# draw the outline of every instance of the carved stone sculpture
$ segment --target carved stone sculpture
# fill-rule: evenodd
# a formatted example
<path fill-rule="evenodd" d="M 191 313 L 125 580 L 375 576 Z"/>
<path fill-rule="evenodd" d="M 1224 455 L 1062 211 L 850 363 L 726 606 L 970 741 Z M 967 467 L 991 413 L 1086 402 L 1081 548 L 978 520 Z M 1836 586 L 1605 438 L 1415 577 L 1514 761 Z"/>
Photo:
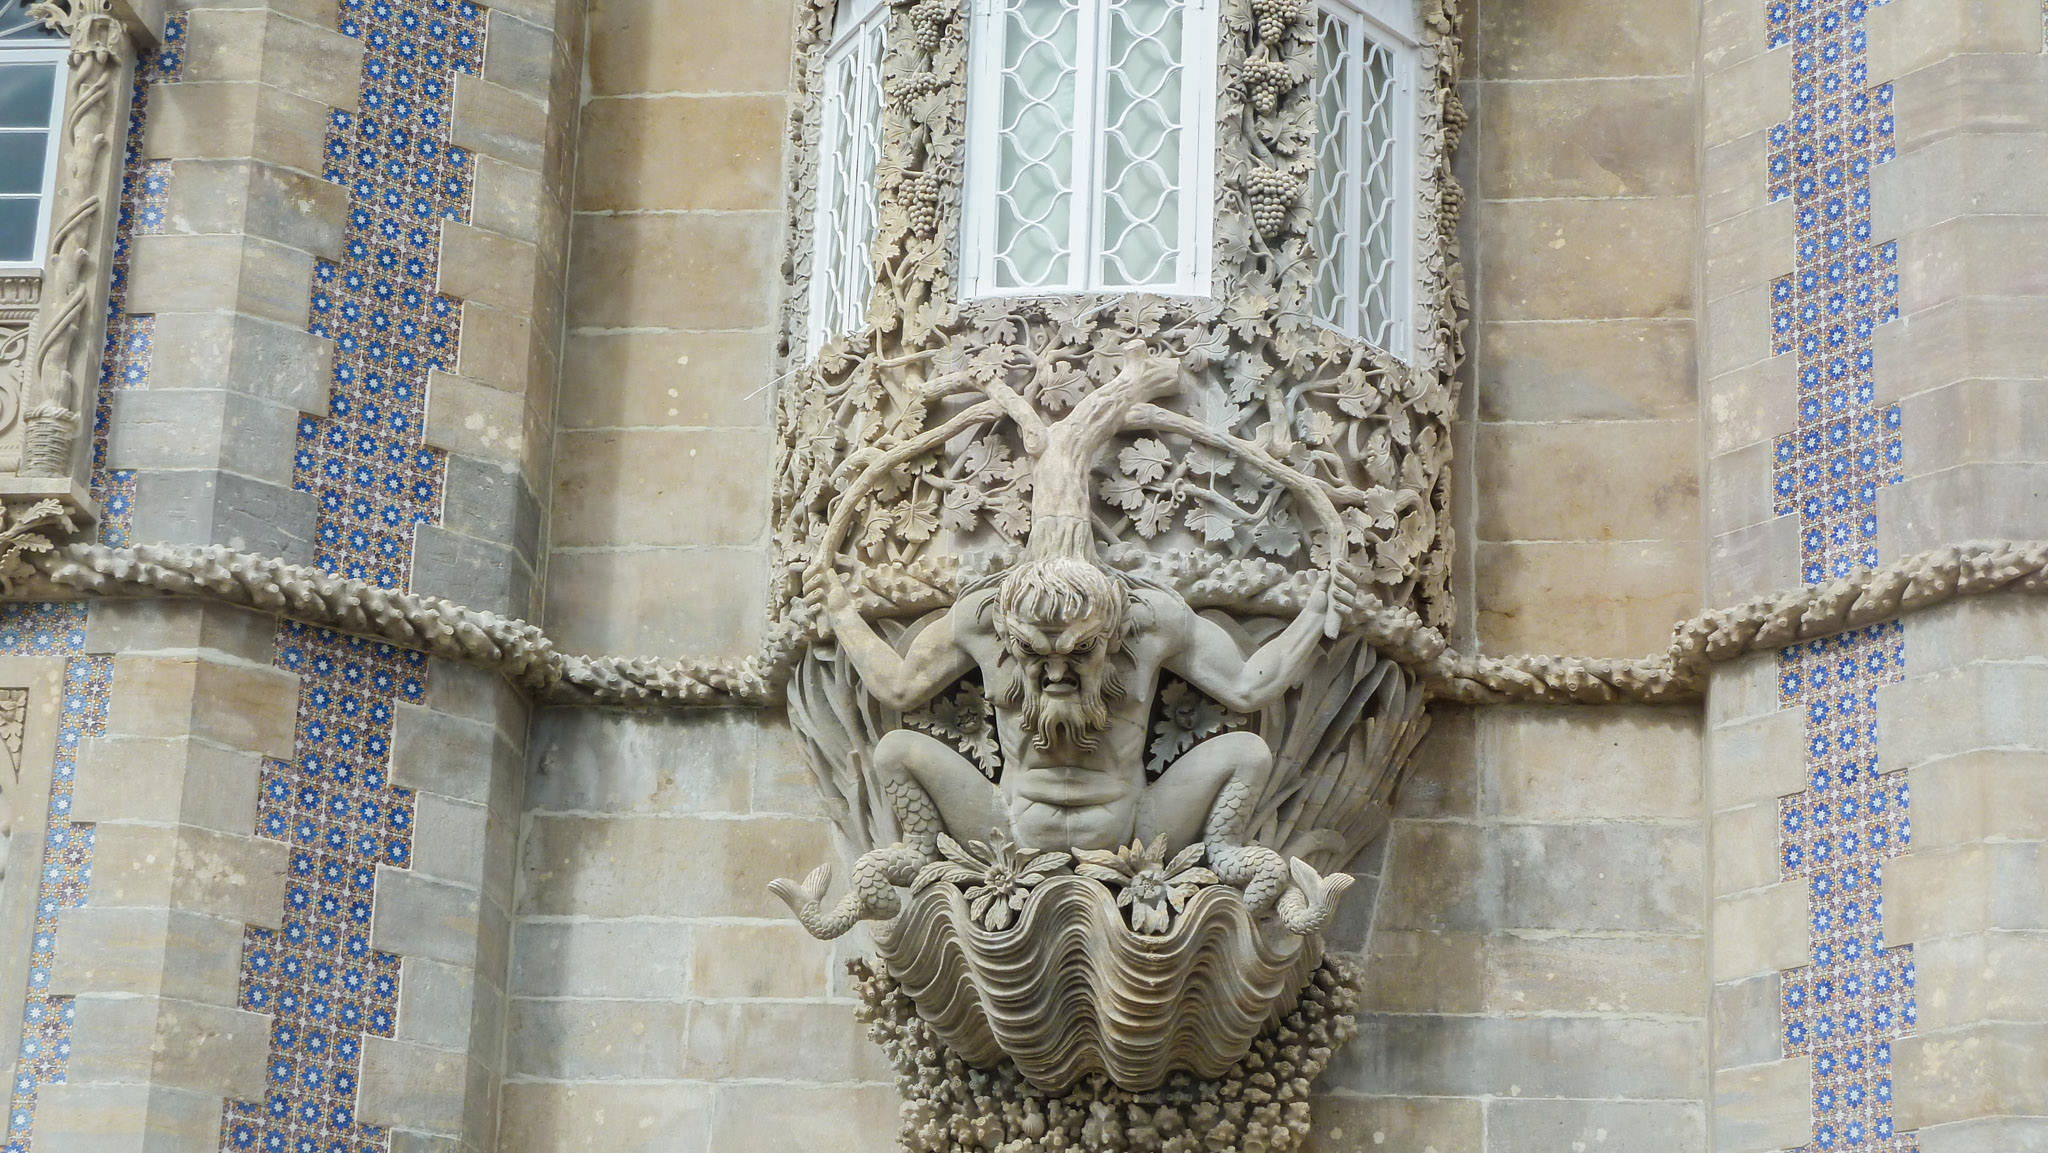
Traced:
<path fill-rule="evenodd" d="M 1361 622 L 1403 621 L 1373 635 L 1421 635 L 1450 619 L 1447 463 L 1459 325 L 1448 143 L 1464 120 L 1447 81 L 1457 70 L 1453 12 L 1429 0 L 1416 236 L 1419 313 L 1404 359 L 1315 325 L 1309 307 L 1315 5 L 1297 0 L 1222 2 L 1213 296 L 1122 294 L 963 300 L 957 294 L 969 5 L 959 0 L 890 0 L 871 295 L 865 325 L 803 355 L 818 124 L 815 100 L 793 122 L 796 170 L 775 537 L 774 626 L 790 642 L 789 716 L 854 860 L 841 887 L 830 865 L 772 886 L 810 932 L 829 939 L 867 922 L 878 958 L 869 1014 L 902 1073 L 909 1147 L 1055 1148 L 1067 1109 L 1154 1131 L 1153 1146 L 1206 1123 L 1203 1149 L 1291 1148 L 1306 1131 L 1307 1084 L 1345 1034 L 1349 974 L 1321 938 L 1350 882 L 1346 866 L 1386 826 L 1387 807 L 1423 721 L 1415 655 L 1369 644 Z M 1216 1127 L 1223 1096 L 1270 1074 L 1268 1060 L 1301 1074 L 1285 1109 Z M 813 0 L 799 11 L 805 82 L 815 91 L 834 4 Z M 957 1066 L 1001 1089 L 959 1100 L 923 1071 Z M 1112 1149 L 1102 1121 L 1079 1147 Z M 1312 1027 L 1324 1043 L 1293 1050 Z"/>
<path fill-rule="evenodd" d="M 32 274 L 0 275 L 0 473 L 16 471 L 20 463 L 22 434 L 20 417 L 29 366 L 29 346 L 42 288 L 41 276 Z"/>
<path fill-rule="evenodd" d="M 836 937 L 864 919 L 886 921 L 874 938 L 890 974 L 944 1041 L 973 1064 L 1012 1061 L 1033 1084 L 1059 1092 L 1098 1072 L 1127 1089 L 1155 1089 L 1176 1069 L 1214 1078 L 1241 1058 L 1261 1029 L 1290 1008 L 1321 957 L 1319 934 L 1352 877 L 1337 871 L 1368 839 L 1418 723 L 1420 697 L 1397 667 L 1356 642 L 1327 644 L 1357 594 L 1336 552 L 1325 569 L 1303 574 L 1297 612 L 1261 642 L 1192 608 L 1182 595 L 1106 565 L 1095 548 L 1090 473 L 1103 450 L 1132 423 L 1159 423 L 1151 404 L 1184 386 L 1181 363 L 1132 346 L 1124 371 L 1052 422 L 991 387 L 1016 415 L 1033 468 L 1031 528 L 1023 559 L 975 585 L 892 643 L 868 622 L 827 556 L 811 575 L 839 648 L 806 661 L 791 691 L 791 719 L 817 746 L 825 778 L 844 812 L 863 801 L 894 837 L 865 843 L 842 896 L 828 901 L 831 866 L 772 886 L 815 936 Z M 939 724 L 904 721 L 969 676 L 992 718 L 995 778 Z M 1148 756 L 1164 680 L 1216 704 L 1217 720 L 1171 731 L 1170 750 Z M 1334 758 L 1300 755 L 1331 738 L 1370 738 L 1378 727 L 1390 740 Z M 886 452 L 842 496 L 855 503 L 889 470 Z M 1283 697 L 1342 686 L 1310 707 L 1284 708 Z M 1221 724 L 1224 715 L 1266 717 L 1269 731 Z M 1255 466 L 1283 473 L 1287 466 L 1254 455 Z"/>
<path fill-rule="evenodd" d="M 72 481 L 84 465 L 79 443 L 88 386 L 95 380 L 103 330 L 119 156 L 121 89 L 135 53 L 129 34 L 108 0 L 44 0 L 30 7 L 30 14 L 68 39 L 70 48 L 64 112 L 57 138 L 60 167 L 52 204 L 51 232 L 38 316 L 27 361 L 27 386 L 21 409 L 23 433 L 18 469 L 20 477 Z M 7 491 L 54 495 L 67 502 L 72 513 L 91 513 L 84 498 L 68 485 L 16 485 Z"/>

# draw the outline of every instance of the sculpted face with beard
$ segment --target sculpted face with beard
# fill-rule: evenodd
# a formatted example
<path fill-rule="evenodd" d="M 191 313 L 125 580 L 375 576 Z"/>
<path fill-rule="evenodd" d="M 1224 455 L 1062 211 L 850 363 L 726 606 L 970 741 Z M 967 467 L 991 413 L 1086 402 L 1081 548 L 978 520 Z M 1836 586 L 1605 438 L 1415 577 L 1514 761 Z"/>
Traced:
<path fill-rule="evenodd" d="M 1002 787 L 1011 834 L 1026 847 L 1107 848 L 1123 844 L 1135 833 L 1138 804 L 1144 791 L 1143 744 L 1149 715 L 1150 692 L 1137 699 L 1127 695 L 1121 670 L 1133 608 L 1144 611 L 1124 581 L 1096 564 L 1076 558 L 1057 557 L 1021 564 L 997 585 L 991 621 L 997 644 L 996 674 L 988 687 L 995 702 L 1006 763 Z"/>

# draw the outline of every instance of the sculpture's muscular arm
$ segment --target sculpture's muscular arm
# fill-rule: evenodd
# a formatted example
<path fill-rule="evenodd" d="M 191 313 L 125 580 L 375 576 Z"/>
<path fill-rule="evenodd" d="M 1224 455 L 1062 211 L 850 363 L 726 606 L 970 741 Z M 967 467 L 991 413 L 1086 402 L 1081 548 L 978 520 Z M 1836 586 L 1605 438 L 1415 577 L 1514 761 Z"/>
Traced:
<path fill-rule="evenodd" d="M 919 633 L 905 653 L 899 654 L 860 616 L 849 593 L 835 576 L 827 583 L 825 609 L 835 637 L 856 668 L 867 691 L 890 708 L 909 709 L 923 704 L 976 666 L 973 657 L 957 643 L 952 610 Z"/>
<path fill-rule="evenodd" d="M 1247 713 L 1261 709 L 1284 693 L 1300 676 L 1323 634 L 1331 593 L 1326 580 L 1319 580 L 1297 617 L 1286 629 L 1245 659 L 1233 638 L 1222 628 L 1181 603 L 1175 616 L 1180 641 L 1163 664 L 1232 711 Z"/>

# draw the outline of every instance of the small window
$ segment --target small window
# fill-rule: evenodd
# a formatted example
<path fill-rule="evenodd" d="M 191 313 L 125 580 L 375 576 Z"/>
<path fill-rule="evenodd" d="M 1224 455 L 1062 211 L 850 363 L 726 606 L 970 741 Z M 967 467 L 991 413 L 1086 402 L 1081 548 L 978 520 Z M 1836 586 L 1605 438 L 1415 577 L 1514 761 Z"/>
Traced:
<path fill-rule="evenodd" d="M 1400 357 L 1409 354 L 1412 267 L 1416 39 L 1411 0 L 1319 0 L 1317 17 L 1316 92 L 1318 147 L 1312 189 L 1314 213 L 1311 238 L 1320 259 L 1311 299 L 1318 321 Z"/>
<path fill-rule="evenodd" d="M 45 259 L 52 192 L 56 178 L 58 130 L 63 110 L 68 51 L 65 40 L 28 15 L 20 0 L 0 4 L 0 268 L 39 268 Z"/>
<path fill-rule="evenodd" d="M 967 296 L 1064 291 L 1144 291 L 1207 294 L 1211 228 L 1217 22 L 1215 0 L 977 0 L 971 33 L 970 122 L 963 267 Z"/>
<path fill-rule="evenodd" d="M 814 353 L 829 337 L 863 327 L 874 277 L 869 253 L 877 216 L 876 171 L 881 150 L 882 75 L 887 7 L 878 0 L 841 0 L 833 46 L 823 63 L 823 101 L 818 155 L 820 159 L 809 301 L 809 348 Z"/>

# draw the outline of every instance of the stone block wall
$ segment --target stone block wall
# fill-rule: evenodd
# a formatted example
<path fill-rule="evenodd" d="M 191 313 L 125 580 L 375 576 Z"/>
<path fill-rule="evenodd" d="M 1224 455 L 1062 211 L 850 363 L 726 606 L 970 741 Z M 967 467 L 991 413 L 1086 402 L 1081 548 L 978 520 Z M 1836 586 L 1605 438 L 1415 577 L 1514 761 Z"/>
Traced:
<path fill-rule="evenodd" d="M 2031 1148 L 2048 1141 L 2048 1004 L 2043 995 L 2043 952 L 2048 930 L 2048 727 L 2037 704 L 2048 690 L 2048 614 L 2038 602 L 1960 604 L 1913 618 L 1907 629 L 1914 662 L 1909 677 L 1882 690 L 1888 723 L 1897 722 L 1886 748 L 1911 786 L 1915 811 L 1913 851 L 1888 868 L 1883 890 L 1888 939 L 1913 947 L 1919 990 L 1916 1032 L 1895 1044 L 1895 1093 L 1900 1127 L 1917 1129 L 1923 1149 L 1973 1153 Z"/>
<path fill-rule="evenodd" d="M 2040 536 L 2033 421 L 2015 397 L 2040 376 L 2027 254 L 2040 238 L 2037 196 L 2019 192 L 2040 128 L 2041 11 L 2033 3 L 1825 5 L 1797 11 L 1710 2 L 1706 9 L 1703 417 L 1708 434 L 1709 597 L 1720 603 L 1972 538 Z M 1946 608 L 1718 668 L 1707 707 L 1716 1149 L 1741 1151 L 1860 1141 L 1880 1149 L 2011 1149 L 2040 1139 L 2019 1116 L 2039 1111 L 2000 1079 L 2032 1058 L 2026 1042 L 2005 1051 L 2017 1065 L 1980 1061 L 2005 1033 L 2007 944 L 2023 939 L 2036 914 L 2023 873 L 1975 870 L 1987 842 L 2030 841 L 2027 712 L 1998 702 L 2029 693 L 2026 654 L 2042 651 L 2031 605 L 1987 602 Z M 1993 811 L 2011 820 L 1995 834 L 1980 819 Z"/>
<path fill-rule="evenodd" d="M 1377 905 L 1338 942 L 1362 949 L 1369 984 L 1361 1035 L 1324 1079 L 1317 1117 L 1317 1149 L 1500 1153 L 1577 1148 L 1694 1151 L 1706 1149 L 1707 926 L 1700 732 L 1689 711 L 1641 707 L 1592 710 L 1548 708 L 1443 709 L 1420 751 L 1385 844 Z"/>
<path fill-rule="evenodd" d="M 1477 0 L 1466 12 L 1467 78 L 1460 89 L 1473 116 L 1459 158 L 1467 190 L 1465 257 L 1472 301 L 1464 485 L 1472 604 L 1483 651 L 1638 655 L 1661 647 L 1672 623 L 1697 611 L 1701 602 L 1692 234 L 1700 203 L 1693 128 L 1698 111 L 1694 5 L 1687 0 Z"/>
<path fill-rule="evenodd" d="M 590 7 L 584 126 L 579 150 L 557 462 L 547 628 L 568 651 L 735 657 L 755 650 L 765 621 L 767 513 L 773 457 L 771 411 L 785 202 L 782 148 L 791 70 L 792 8 L 788 0 L 595 0 Z"/>
<path fill-rule="evenodd" d="M 1901 482 L 1880 496 L 1880 548 L 1900 556 L 1957 540 L 2048 536 L 2048 431 L 2037 399 L 2048 370 L 2048 283 L 2041 258 L 2048 252 L 2048 223 L 2039 192 L 2048 173 L 2048 56 L 2044 56 L 2039 6 L 2013 0 L 1971 4 L 1950 1 L 1874 9 L 1870 21 L 1873 73 L 1894 81 L 1898 158 L 1872 174 L 1873 227 L 1899 243 L 1899 319 L 1878 334 L 1876 384 L 1881 403 L 1898 403 L 1906 429 Z"/>
<path fill-rule="evenodd" d="M 805 937 L 763 887 L 835 853 L 796 744 L 772 710 L 639 714 L 531 706 L 491 674 L 300 629 L 268 614 L 170 600 L 11 607 L 0 613 L 0 692 L 27 692 L 11 864 L 1 896 L 0 1041 L 32 1149 L 214 1150 L 273 1132 L 328 1140 L 386 1128 L 393 1152 L 891 1148 L 897 1099 L 842 982 L 848 954 Z M 402 427 L 364 415 L 367 329 L 323 319 L 388 186 L 353 164 L 347 126 L 394 83 L 356 5 L 179 6 L 130 169 L 151 176 L 136 212 L 96 491 L 112 495 L 103 540 L 228 545 L 542 621 L 562 648 L 597 653 L 740 657 L 761 636 L 791 0 L 517 0 L 468 14 L 483 50 L 434 97 L 461 186 L 431 208 L 419 290 L 452 311 L 402 350 L 425 358 Z M 1317 1148 L 1543 1153 L 1577 1147 L 1756 1153 L 1806 1146 L 1824 1125 L 1934 1152 L 2033 1148 L 2043 1137 L 2041 721 L 2048 618 L 2031 602 L 1983 599 L 1834 641 L 1721 665 L 1700 708 L 1441 708 L 1389 835 L 1367 855 L 1336 941 L 1368 964 L 1366 1032 L 1324 1083 Z M 1781 179 L 1802 76 L 1798 22 L 1759 0 L 1477 0 L 1467 29 L 1466 252 L 1474 303 L 1461 473 L 1469 633 L 1484 650 L 1640 655 L 1698 607 L 1823 579 L 1867 539 L 1884 560 L 1970 536 L 2047 536 L 2040 384 L 2048 103 L 2039 7 L 2030 0 L 1820 1 L 1862 32 L 1870 193 L 1861 248 L 1884 265 L 1869 282 L 1870 413 L 1905 431 L 1854 433 L 1888 458 L 1865 525 L 1797 502 L 1807 372 L 1828 362 L 1785 335 L 1807 239 L 1826 240 Z M 1842 918 L 1877 917 L 1871 893 L 1822 895 L 1801 826 L 1847 798 L 1861 805 L 1852 880 L 1882 887 L 1882 947 L 1844 963 Z M 361 937 L 326 1011 L 359 1014 L 324 1038 L 355 1063 L 307 1059 L 292 1030 L 316 1027 L 317 966 L 280 962 L 295 923 Z M 1818 980 L 1846 976 L 1889 1075 L 1847 1079 L 1812 1040 Z M 1846 702 L 1809 679 L 1847 657 L 1859 663 Z M 399 520 L 355 511 L 400 475 Z M 357 670 L 363 723 L 328 715 Z M 356 476 L 394 443 L 409 464 Z"/>
<path fill-rule="evenodd" d="M 667 718 L 560 708 L 539 716 L 521 860 L 502 1132 L 504 1153 L 746 1150 L 797 1153 L 824 1149 L 880 1153 L 894 1148 L 897 1097 L 891 1072 L 854 1018 L 842 962 L 859 946 L 856 933 L 836 947 L 811 939 L 764 886 L 775 876 L 801 876 L 834 852 L 830 825 L 820 815 L 799 744 L 779 718 L 747 711 L 705 710 Z"/>

